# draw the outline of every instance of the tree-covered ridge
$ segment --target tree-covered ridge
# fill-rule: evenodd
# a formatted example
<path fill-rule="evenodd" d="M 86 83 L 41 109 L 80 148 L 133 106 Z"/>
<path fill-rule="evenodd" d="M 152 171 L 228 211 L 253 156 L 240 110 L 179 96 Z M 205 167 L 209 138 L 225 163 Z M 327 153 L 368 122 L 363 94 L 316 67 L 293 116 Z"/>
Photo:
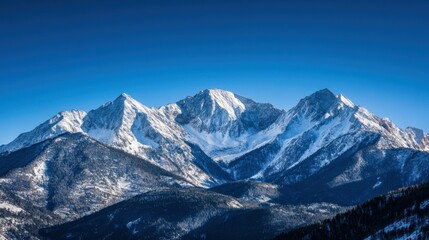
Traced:
<path fill-rule="evenodd" d="M 393 239 L 403 237 L 408 237 L 408 239 L 429 239 L 429 183 L 424 184 L 417 185 L 395 191 L 383 196 L 377 197 L 355 207 L 349 211 L 337 214 L 334 218 L 318 223 L 290 231 L 282 234 L 275 238 L 276 240 L 287 239 L 381 239 Z"/>

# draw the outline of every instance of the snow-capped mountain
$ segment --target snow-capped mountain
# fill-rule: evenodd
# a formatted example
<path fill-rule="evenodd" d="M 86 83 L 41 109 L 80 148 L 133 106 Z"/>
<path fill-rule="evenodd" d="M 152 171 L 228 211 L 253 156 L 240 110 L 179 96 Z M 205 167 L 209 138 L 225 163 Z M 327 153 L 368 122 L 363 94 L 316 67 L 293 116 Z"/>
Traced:
<path fill-rule="evenodd" d="M 216 182 L 221 182 L 225 180 L 225 173 L 212 159 L 216 160 L 221 159 L 226 160 L 243 154 L 271 140 L 276 133 L 271 130 L 266 130 L 280 115 L 282 111 L 274 108 L 271 104 L 260 104 L 227 91 L 219 90 L 205 90 L 194 96 L 181 101 L 158 108 L 148 108 L 126 94 L 122 94 L 112 102 L 108 102 L 99 108 L 86 113 L 79 111 L 63 112 L 39 126 L 32 131 L 21 135 L 15 140 L 9 144 L 0 148 L 0 152 L 12 151 L 31 145 L 67 132 L 72 133 L 83 133 L 105 144 L 144 158 L 161 167 L 176 174 L 181 175 L 197 185 L 212 185 Z M 201 152 L 197 148 L 203 148 Z"/>
<path fill-rule="evenodd" d="M 272 105 L 258 103 L 225 90 L 212 89 L 202 91 L 193 96 L 159 108 L 148 108 L 126 94 L 122 94 L 115 100 L 87 113 L 80 111 L 63 112 L 42 124 L 32 131 L 21 135 L 11 143 L 0 148 L 0 152 L 13 151 L 65 133 L 82 133 L 105 144 L 146 159 L 152 163 L 168 171 L 184 177 L 194 184 L 202 186 L 212 186 L 233 179 L 237 180 L 249 178 L 283 184 L 290 184 L 302 181 L 315 174 L 346 153 L 363 145 L 372 147 L 379 151 L 381 157 L 391 150 L 402 149 L 425 153 L 429 152 L 429 136 L 421 130 L 414 128 L 401 129 L 389 120 L 380 118 L 372 114 L 364 108 L 356 105 L 342 95 L 336 95 L 325 88 L 301 100 L 295 107 L 288 111 L 276 109 Z M 300 168 L 305 165 L 305 169 Z"/>
<path fill-rule="evenodd" d="M 197 145 L 209 156 L 215 160 L 227 163 L 249 151 L 254 149 L 272 140 L 278 132 L 277 129 L 269 129 L 284 111 L 275 108 L 270 104 L 261 104 L 227 91 L 221 90 L 205 90 L 192 97 L 189 97 L 177 103 L 181 110 L 181 114 L 177 116 L 176 121 L 183 126 L 186 133 L 186 139 L 191 142 Z"/>
<path fill-rule="evenodd" d="M 158 109 L 146 107 L 126 94 L 121 94 L 117 99 L 87 113 L 79 111 L 63 112 L 58 114 L 53 118 L 40 125 L 30 132 L 21 135 L 11 143 L 0 148 L 2 152 L 15 150 L 67 133 L 82 133 L 107 145 L 141 157 L 166 170 L 183 176 L 197 185 L 209 185 L 223 178 L 221 168 L 212 163 L 210 158 L 202 156 L 202 151 L 198 151 L 197 146 L 189 146 L 186 142 L 185 133 L 182 127 L 174 121 L 174 116 L 180 113 L 180 109 L 174 104 L 169 105 Z M 197 154 L 199 159 L 196 160 Z"/>
<path fill-rule="evenodd" d="M 124 151 L 144 158 L 168 171 L 181 175 L 198 185 L 212 184 L 215 180 L 212 176 L 197 165 L 192 148 L 186 144 L 182 128 L 176 124 L 170 115 L 175 113 L 173 106 L 165 107 L 161 109 L 147 107 L 125 94 L 121 94 L 117 99 L 89 112 L 83 121 L 82 129 L 87 135 L 108 145 Z"/>
<path fill-rule="evenodd" d="M 62 112 L 28 132 L 20 135 L 12 142 L 0 147 L 0 211 L 5 212 L 0 220 L 7 228 L 1 228 L 0 235 L 8 238 L 37 237 L 37 228 L 62 223 L 100 210 L 116 202 L 153 190 L 198 187 L 203 187 L 259 206 L 274 219 L 284 213 L 281 207 L 270 208 L 271 204 L 304 204 L 328 202 L 346 205 L 354 205 L 388 191 L 418 183 L 429 181 L 429 135 L 423 131 L 415 128 L 401 129 L 389 120 L 380 118 L 345 97 L 324 89 L 304 98 L 294 107 L 287 111 L 274 108 L 271 104 L 259 103 L 224 90 L 211 89 L 202 91 L 195 95 L 159 108 L 147 107 L 126 94 L 87 113 L 75 110 Z M 201 225 L 199 229 L 189 229 L 181 234 L 204 234 L 214 230 L 219 225 Z M 182 223 L 173 221 L 172 228 L 180 229 Z M 224 215 L 214 216 L 216 224 Z"/>

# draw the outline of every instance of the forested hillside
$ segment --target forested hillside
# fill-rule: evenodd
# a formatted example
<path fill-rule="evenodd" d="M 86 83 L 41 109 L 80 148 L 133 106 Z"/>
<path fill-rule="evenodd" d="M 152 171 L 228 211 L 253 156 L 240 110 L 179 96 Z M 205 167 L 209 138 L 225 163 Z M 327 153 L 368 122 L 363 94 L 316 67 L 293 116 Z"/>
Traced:
<path fill-rule="evenodd" d="M 429 239 L 429 183 L 398 190 L 383 196 L 377 197 L 362 204 L 346 212 L 338 214 L 332 219 L 305 227 L 296 229 L 276 237 L 277 240 L 284 239 L 400 239 Z"/>

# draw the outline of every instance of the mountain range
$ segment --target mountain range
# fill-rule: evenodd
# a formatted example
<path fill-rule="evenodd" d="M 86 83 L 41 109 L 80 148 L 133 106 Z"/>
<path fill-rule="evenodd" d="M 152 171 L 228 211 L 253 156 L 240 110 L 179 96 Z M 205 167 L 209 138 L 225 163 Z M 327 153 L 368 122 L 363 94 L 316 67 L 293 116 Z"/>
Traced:
<path fill-rule="evenodd" d="M 10 143 L 0 147 L 0 209 L 3 213 L 0 218 L 0 235 L 6 238 L 40 238 L 39 229 L 45 228 L 41 233 L 53 238 L 136 237 L 150 236 L 161 239 L 239 237 L 241 233 L 256 230 L 249 236 L 270 238 L 285 230 L 329 217 L 346 207 L 355 205 L 390 191 L 429 180 L 429 134 L 416 128 L 401 129 L 389 120 L 378 117 L 345 97 L 324 89 L 302 99 L 290 110 L 277 109 L 270 104 L 257 102 L 225 90 L 209 89 L 174 103 L 157 108 L 147 107 L 125 93 L 116 99 L 88 112 L 76 110 L 61 112 L 29 132 L 20 135 Z M 257 228 L 240 231 L 238 227 L 221 236 L 216 230 L 229 219 L 231 226 L 244 226 L 245 220 L 271 219 Z M 96 228 L 101 230 L 89 236 L 88 230 Z M 184 211 L 175 214 L 173 209 L 177 206 Z M 46 228 L 65 223 L 51 229 Z M 151 212 L 146 214 L 149 205 Z"/>

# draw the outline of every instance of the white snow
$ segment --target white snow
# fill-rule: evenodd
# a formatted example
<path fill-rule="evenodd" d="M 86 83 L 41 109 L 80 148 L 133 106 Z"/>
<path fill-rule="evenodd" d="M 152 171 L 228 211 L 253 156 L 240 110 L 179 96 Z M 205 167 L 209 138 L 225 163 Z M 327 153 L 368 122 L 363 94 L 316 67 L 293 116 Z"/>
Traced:
<path fill-rule="evenodd" d="M 407 229 L 413 224 L 415 229 L 412 233 L 405 232 L 401 235 L 400 231 L 399 231 L 399 235 L 395 235 L 392 239 L 403 240 L 415 240 L 420 239 L 419 236 L 423 231 L 422 228 L 429 225 L 429 219 L 427 218 L 422 219 L 417 217 L 416 215 L 413 215 L 396 221 L 381 229 L 371 236 L 368 236 L 368 237 L 364 239 L 367 240 L 384 239 L 384 234 L 382 233 L 389 233 L 393 231 L 404 230 Z"/>
<path fill-rule="evenodd" d="M 213 104 L 218 104 L 221 108 L 226 110 L 231 118 L 233 120 L 237 119 L 237 114 L 235 113 L 242 113 L 245 109 L 245 105 L 238 99 L 235 96 L 232 92 L 216 89 L 210 89 L 209 92 L 210 95 L 213 100 Z M 211 109 L 215 110 L 215 106 Z"/>
<path fill-rule="evenodd" d="M 343 135 L 350 133 L 351 124 L 349 120 L 351 116 L 348 116 L 344 118 L 335 118 L 322 126 L 316 130 L 317 137 L 316 141 L 311 144 L 306 152 L 302 155 L 298 161 L 298 163 L 304 160 L 322 148 L 326 146 L 334 140 L 338 138 Z M 330 158 L 330 159 L 334 159 L 335 157 L 340 155 L 351 147 L 351 144 L 347 144 L 335 156 Z M 329 159 L 324 159 L 328 161 Z M 326 165 L 325 163 L 321 165 Z"/>
<path fill-rule="evenodd" d="M 138 232 L 138 231 L 134 226 L 138 224 L 141 220 L 141 218 L 138 218 L 134 220 L 127 223 L 126 226 L 132 233 L 133 234 L 137 234 Z"/>
<path fill-rule="evenodd" d="M 228 202 L 227 205 L 232 208 L 241 208 L 243 207 L 242 204 L 241 205 L 238 201 L 234 200 L 232 200 Z"/>
<path fill-rule="evenodd" d="M 429 200 L 427 200 L 423 202 L 420 204 L 420 209 L 425 209 L 429 204 Z"/>
<path fill-rule="evenodd" d="M 377 182 L 374 184 L 372 188 L 374 189 L 378 187 L 382 184 L 382 181 L 380 181 L 380 178 L 377 178 Z"/>
<path fill-rule="evenodd" d="M 217 161 L 228 163 L 237 158 L 272 141 L 282 132 L 283 128 L 279 124 L 274 124 L 270 127 L 262 131 L 254 133 L 248 132 L 242 134 L 238 137 L 232 137 L 227 133 L 219 132 L 213 132 L 209 133 L 205 131 L 199 132 L 189 124 L 182 126 L 187 133 L 186 136 L 187 141 L 191 142 L 197 145 L 210 157 Z"/>
<path fill-rule="evenodd" d="M 14 151 L 43 141 L 47 139 L 53 138 L 64 133 L 72 133 L 83 132 L 81 128 L 82 123 L 86 113 L 82 111 L 73 110 L 71 111 L 67 111 L 61 112 L 57 114 L 52 118 L 48 120 L 41 124 L 31 131 L 24 133 L 20 135 L 14 140 L 10 143 L 6 145 L 0 147 L 0 152 L 7 151 Z"/>
<path fill-rule="evenodd" d="M 47 162 L 50 160 L 42 159 L 34 163 L 32 170 L 33 170 L 34 183 L 35 183 L 36 190 L 40 192 L 40 193 L 44 193 L 45 191 L 45 185 L 48 180 L 48 177 L 46 173 L 47 169 Z"/>
<path fill-rule="evenodd" d="M 119 191 L 123 192 L 127 190 L 130 190 L 131 184 L 127 179 L 126 177 L 120 177 L 117 182 L 117 186 L 119 190 Z"/>
<path fill-rule="evenodd" d="M 397 221 L 389 225 L 384 228 L 384 232 L 390 232 L 397 229 L 401 229 L 408 228 L 410 226 L 411 222 L 404 219 L 401 220 Z"/>
<path fill-rule="evenodd" d="M 253 130 L 245 130 L 237 134 L 237 122 L 233 122 L 246 110 L 246 106 L 233 93 L 223 90 L 213 89 L 207 91 L 211 101 L 211 117 L 198 117 L 188 124 L 182 126 L 185 133 L 186 140 L 199 146 L 205 153 L 216 161 L 220 161 L 227 163 L 253 150 L 270 142 L 279 134 L 284 130 L 277 124 L 273 124 L 269 127 L 261 131 L 257 132 Z M 217 111 L 220 109 L 225 110 L 226 115 Z M 216 126 L 216 130 L 212 131 L 213 126 Z"/>
<path fill-rule="evenodd" d="M 153 140 L 147 137 L 142 133 L 139 131 L 133 131 L 134 135 L 139 144 L 137 145 L 142 145 L 144 147 L 149 147 L 153 149 L 155 149 L 159 147 L 159 144 L 157 143 Z M 134 148 L 136 148 L 135 146 Z"/>
<path fill-rule="evenodd" d="M 104 143 L 108 144 L 111 143 L 114 138 L 115 134 L 115 133 L 113 130 L 109 129 L 97 128 L 99 129 L 90 129 L 86 134 L 95 139 L 96 139 L 101 142 Z"/>
<path fill-rule="evenodd" d="M 0 202 L 0 208 L 5 209 L 12 212 L 17 213 L 24 211 L 23 209 L 17 206 L 4 202 Z"/>
<path fill-rule="evenodd" d="M 351 100 L 344 96 L 345 95 L 340 94 L 338 97 L 342 103 L 343 103 L 347 106 L 353 108 L 355 107 L 355 105 Z"/>

